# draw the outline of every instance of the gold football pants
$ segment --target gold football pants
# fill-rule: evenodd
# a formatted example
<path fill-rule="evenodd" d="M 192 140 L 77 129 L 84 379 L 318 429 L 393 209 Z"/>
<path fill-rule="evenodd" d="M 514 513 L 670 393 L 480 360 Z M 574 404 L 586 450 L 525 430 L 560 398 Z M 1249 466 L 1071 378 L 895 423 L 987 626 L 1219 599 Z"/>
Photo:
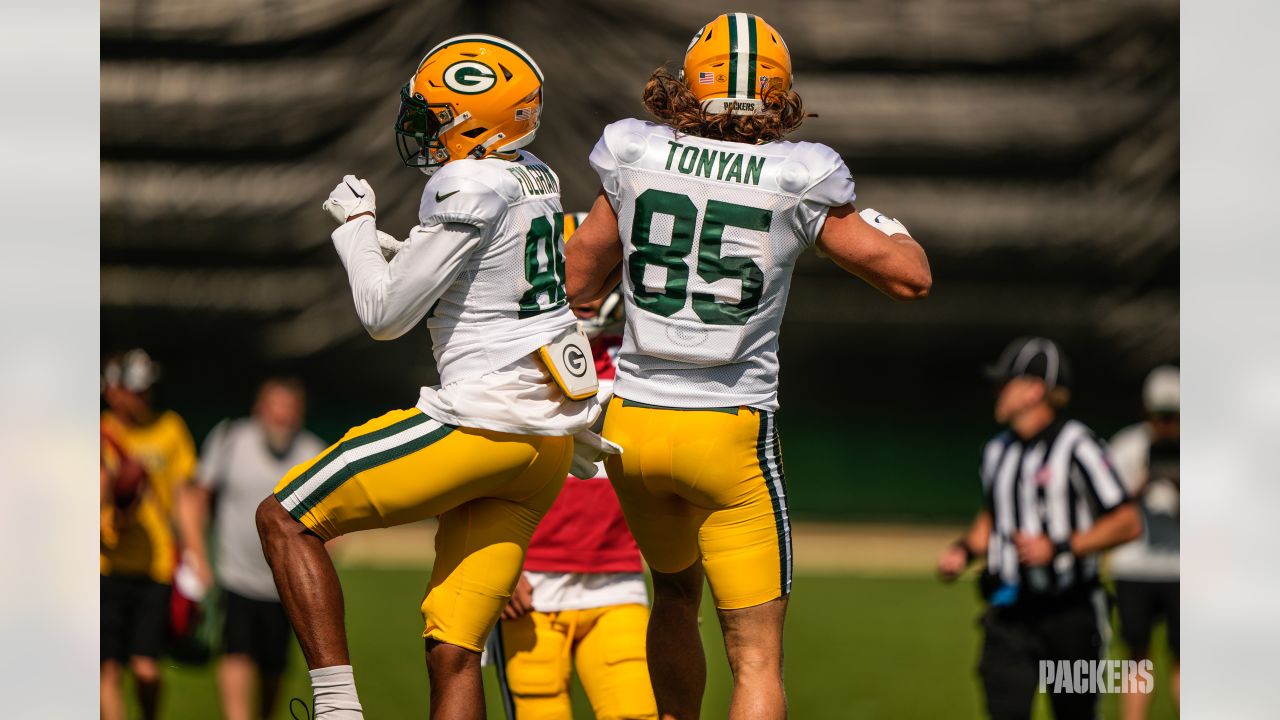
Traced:
<path fill-rule="evenodd" d="M 545 613 L 535 611 L 515 620 L 501 622 L 498 638 L 501 656 L 493 659 L 501 664 L 503 691 L 514 704 L 517 720 L 573 720 L 570 693 L 571 671 L 575 668 L 598 720 L 645 720 L 658 718 L 646 660 L 645 647 L 649 609 L 643 605 L 626 604 L 598 608 Z"/>
<path fill-rule="evenodd" d="M 658 573 L 676 573 L 701 560 L 718 609 L 756 606 L 789 594 L 792 580 L 791 538 L 785 482 L 773 413 L 748 407 L 695 410 L 657 408 L 614 397 L 607 412 L 603 435 L 624 448 L 624 453 L 607 457 L 606 466 L 630 528 L 649 566 Z"/>
<path fill-rule="evenodd" d="M 523 435 L 457 427 L 434 420 L 416 409 L 394 411 L 354 428 L 317 457 L 292 469 L 277 486 L 275 496 L 289 513 L 325 541 L 350 532 L 397 525 L 433 517 L 440 518 L 435 540 L 436 558 L 427 592 L 421 607 L 425 622 L 424 636 L 479 652 L 516 585 L 531 534 L 560 491 L 571 461 L 572 438 Z"/>

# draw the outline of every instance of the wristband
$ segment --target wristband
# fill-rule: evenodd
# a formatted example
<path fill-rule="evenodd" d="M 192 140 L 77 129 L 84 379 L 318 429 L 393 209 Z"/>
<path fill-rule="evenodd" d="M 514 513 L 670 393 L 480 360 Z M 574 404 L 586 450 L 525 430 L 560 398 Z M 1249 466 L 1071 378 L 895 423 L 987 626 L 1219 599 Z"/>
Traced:
<path fill-rule="evenodd" d="M 969 547 L 965 538 L 960 538 L 953 542 L 953 546 L 962 550 L 965 554 L 965 562 L 967 566 L 974 558 L 974 554 L 971 548 Z"/>
<path fill-rule="evenodd" d="M 867 208 L 859 212 L 859 216 L 866 222 L 873 227 L 887 235 L 901 234 L 911 236 L 905 226 L 896 219 L 884 215 L 878 211 L 872 208 Z"/>
<path fill-rule="evenodd" d="M 1072 549 L 1070 539 L 1066 540 L 1060 541 L 1053 543 L 1054 553 L 1055 557 L 1065 554 L 1067 555 L 1074 556 L 1074 552 Z"/>

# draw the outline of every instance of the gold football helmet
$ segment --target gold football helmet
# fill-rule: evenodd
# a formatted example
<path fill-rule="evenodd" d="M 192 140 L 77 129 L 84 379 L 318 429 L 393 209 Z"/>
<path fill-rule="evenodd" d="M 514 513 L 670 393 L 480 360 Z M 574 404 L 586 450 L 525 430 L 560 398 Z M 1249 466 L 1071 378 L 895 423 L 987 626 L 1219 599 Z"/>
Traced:
<path fill-rule="evenodd" d="M 494 36 L 474 34 L 455 37 L 444 41 L 428 52 L 401 91 L 401 105 L 395 128 L 400 154 L 406 165 L 416 167 L 429 175 L 449 161 L 470 157 L 479 158 L 522 148 L 533 140 L 541 121 L 543 73 L 527 53 L 513 43 Z"/>
<path fill-rule="evenodd" d="M 686 85 L 701 102 L 705 111 L 712 114 L 754 115 L 763 110 L 762 97 L 771 90 L 788 91 L 792 84 L 791 62 L 788 49 L 780 34 L 760 17 L 746 13 L 728 13 L 719 16 L 701 28 L 692 38 L 685 55 L 681 78 Z"/>

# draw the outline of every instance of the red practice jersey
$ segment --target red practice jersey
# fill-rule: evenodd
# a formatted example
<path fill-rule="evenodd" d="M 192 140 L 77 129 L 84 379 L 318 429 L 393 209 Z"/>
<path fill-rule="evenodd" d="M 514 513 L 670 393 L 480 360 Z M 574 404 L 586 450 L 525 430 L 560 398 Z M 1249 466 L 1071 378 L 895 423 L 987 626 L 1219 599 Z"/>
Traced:
<path fill-rule="evenodd" d="M 569 476 L 560 494 L 535 531 L 527 552 L 524 569 L 533 572 L 568 573 L 638 573 L 643 571 L 640 552 L 626 524 L 619 502 L 607 476 L 601 471 L 596 478 L 585 480 Z M 615 372 L 614 359 L 623 338 L 617 336 L 600 336 L 591 341 L 598 376 L 603 381 L 612 381 Z"/>

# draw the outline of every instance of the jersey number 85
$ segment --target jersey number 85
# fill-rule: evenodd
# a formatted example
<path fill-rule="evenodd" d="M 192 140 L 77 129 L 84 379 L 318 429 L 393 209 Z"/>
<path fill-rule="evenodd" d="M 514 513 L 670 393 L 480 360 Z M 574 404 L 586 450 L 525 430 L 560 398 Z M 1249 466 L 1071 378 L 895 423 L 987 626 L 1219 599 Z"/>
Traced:
<path fill-rule="evenodd" d="M 631 240 L 634 250 L 626 262 L 636 307 L 669 318 L 688 304 L 689 256 L 694 252 L 694 234 L 698 219 L 698 210 L 689 195 L 648 188 L 636 198 Z M 712 293 L 692 292 L 692 310 L 702 322 L 712 325 L 744 325 L 758 309 L 764 281 L 763 271 L 750 257 L 722 256 L 722 238 L 725 227 L 736 227 L 754 231 L 768 231 L 772 221 L 772 211 L 708 199 L 697 251 L 696 273 L 709 284 L 724 279 L 741 280 L 741 293 L 737 303 L 718 301 Z M 650 235 L 654 214 L 670 215 L 673 220 L 670 244 L 652 243 Z M 650 290 L 644 283 L 645 269 L 650 263 L 666 269 L 666 282 L 661 292 Z"/>

